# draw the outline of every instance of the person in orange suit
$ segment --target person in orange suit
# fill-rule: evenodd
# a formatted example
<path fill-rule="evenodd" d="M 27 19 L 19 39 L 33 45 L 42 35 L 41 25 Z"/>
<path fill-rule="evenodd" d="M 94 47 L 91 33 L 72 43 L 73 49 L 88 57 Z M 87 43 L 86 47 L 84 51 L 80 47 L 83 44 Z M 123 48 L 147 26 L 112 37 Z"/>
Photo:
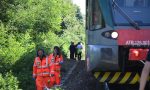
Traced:
<path fill-rule="evenodd" d="M 62 55 L 60 51 L 60 49 L 57 45 L 56 47 L 55 45 L 54 50 L 55 64 L 55 73 L 56 85 L 60 85 L 61 81 L 61 71 L 60 73 L 61 67 L 62 62 L 63 64 L 63 59 Z"/>
<path fill-rule="evenodd" d="M 49 58 L 52 59 L 54 59 L 55 63 L 55 73 L 54 71 L 55 75 L 55 83 L 56 85 L 60 85 L 61 81 L 61 74 L 60 76 L 61 72 L 60 74 L 61 64 L 63 63 L 63 59 L 62 55 L 60 51 L 60 48 L 57 46 L 55 46 L 54 49 L 53 54 L 50 54 Z"/>
<path fill-rule="evenodd" d="M 40 49 L 37 51 L 37 56 L 34 61 L 33 70 L 33 78 L 35 79 L 36 85 L 36 89 L 38 90 L 42 90 L 47 87 L 48 88 L 50 88 L 51 87 L 50 82 L 50 73 L 49 64 L 50 62 L 48 58 L 44 53 L 44 50 Z"/>
<path fill-rule="evenodd" d="M 50 80 L 51 86 L 54 86 L 55 84 L 55 60 L 52 54 L 51 53 L 49 57 L 50 63 Z"/>

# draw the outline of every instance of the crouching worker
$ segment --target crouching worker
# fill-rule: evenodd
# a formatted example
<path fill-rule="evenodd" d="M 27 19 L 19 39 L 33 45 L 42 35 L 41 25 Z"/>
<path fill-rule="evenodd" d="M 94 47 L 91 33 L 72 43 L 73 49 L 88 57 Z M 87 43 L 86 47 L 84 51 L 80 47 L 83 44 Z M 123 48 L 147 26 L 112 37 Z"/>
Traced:
<path fill-rule="evenodd" d="M 49 76 L 50 72 L 49 66 L 50 60 L 49 62 L 48 56 L 47 58 L 44 52 L 44 50 L 40 49 L 37 51 L 37 56 L 34 61 L 33 70 L 33 78 L 35 79 L 36 83 L 36 90 L 44 90 L 44 88 L 50 88 L 51 87 L 50 82 L 50 74 Z"/>

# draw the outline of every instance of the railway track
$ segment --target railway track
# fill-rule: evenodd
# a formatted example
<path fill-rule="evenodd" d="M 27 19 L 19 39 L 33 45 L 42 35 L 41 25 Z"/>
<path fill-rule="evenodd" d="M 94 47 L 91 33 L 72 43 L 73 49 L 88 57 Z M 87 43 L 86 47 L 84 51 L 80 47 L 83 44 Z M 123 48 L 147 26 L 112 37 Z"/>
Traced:
<path fill-rule="evenodd" d="M 85 61 L 81 60 L 83 61 L 75 61 L 71 62 L 70 60 L 70 65 L 68 62 L 68 66 L 69 65 L 71 66 L 65 68 L 69 69 L 68 70 L 64 76 L 62 78 L 62 86 L 63 90 L 138 90 L 139 86 L 139 84 L 132 85 L 128 85 L 112 84 L 108 84 L 108 87 L 105 87 L 105 84 L 99 83 L 98 82 L 91 73 L 87 72 L 86 71 L 85 65 Z M 150 90 L 148 87 L 149 86 L 148 84 L 145 90 Z"/>

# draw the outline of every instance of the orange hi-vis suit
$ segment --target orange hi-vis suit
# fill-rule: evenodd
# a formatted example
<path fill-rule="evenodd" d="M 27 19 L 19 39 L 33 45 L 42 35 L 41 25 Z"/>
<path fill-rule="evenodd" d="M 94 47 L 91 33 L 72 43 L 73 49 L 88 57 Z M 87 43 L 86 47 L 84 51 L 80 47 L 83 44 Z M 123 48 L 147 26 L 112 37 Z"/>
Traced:
<path fill-rule="evenodd" d="M 39 57 L 36 57 L 34 61 L 33 70 L 33 77 L 36 78 L 36 86 L 37 90 L 43 90 L 45 86 L 46 87 L 50 88 L 51 87 L 50 82 L 50 74 L 49 65 L 50 61 L 49 61 L 48 57 L 43 57 L 43 58 L 41 61 Z"/>
<path fill-rule="evenodd" d="M 61 71 L 60 73 L 61 67 L 60 63 L 64 62 L 63 61 L 63 59 L 62 55 L 60 56 L 57 55 L 55 58 L 55 73 L 56 81 L 56 85 L 60 85 L 61 79 Z"/>
<path fill-rule="evenodd" d="M 55 60 L 50 54 L 49 58 L 50 62 L 50 75 L 51 85 L 54 86 L 55 82 Z"/>
<path fill-rule="evenodd" d="M 60 85 L 61 80 L 60 73 L 61 75 L 60 71 L 61 67 L 60 63 L 64 62 L 63 61 L 63 59 L 62 55 L 60 56 L 57 55 L 55 58 L 52 53 L 51 55 L 50 53 L 49 59 L 52 60 L 54 59 L 55 63 L 55 65 L 53 66 L 55 69 L 55 73 L 54 71 L 55 75 L 55 83 L 56 85 Z"/>

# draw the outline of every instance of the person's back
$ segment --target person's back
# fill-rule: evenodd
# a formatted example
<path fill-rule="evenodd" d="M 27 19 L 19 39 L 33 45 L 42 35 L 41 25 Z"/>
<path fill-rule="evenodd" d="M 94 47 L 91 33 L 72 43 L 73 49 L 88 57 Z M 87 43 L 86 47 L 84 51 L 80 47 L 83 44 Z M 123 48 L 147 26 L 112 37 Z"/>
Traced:
<path fill-rule="evenodd" d="M 80 42 L 79 42 L 77 46 L 77 48 L 78 60 L 81 60 L 81 56 L 83 47 Z"/>
<path fill-rule="evenodd" d="M 79 49 L 82 49 L 83 48 L 81 44 L 77 45 L 78 50 Z"/>
<path fill-rule="evenodd" d="M 76 49 L 74 43 L 72 42 L 69 48 L 70 52 L 70 59 L 74 59 L 75 49 Z"/>
<path fill-rule="evenodd" d="M 76 44 L 75 47 L 75 58 L 76 60 L 78 55 L 77 48 L 78 44 Z"/>
<path fill-rule="evenodd" d="M 75 46 L 76 45 L 72 44 L 70 46 L 70 52 L 75 52 Z"/>

